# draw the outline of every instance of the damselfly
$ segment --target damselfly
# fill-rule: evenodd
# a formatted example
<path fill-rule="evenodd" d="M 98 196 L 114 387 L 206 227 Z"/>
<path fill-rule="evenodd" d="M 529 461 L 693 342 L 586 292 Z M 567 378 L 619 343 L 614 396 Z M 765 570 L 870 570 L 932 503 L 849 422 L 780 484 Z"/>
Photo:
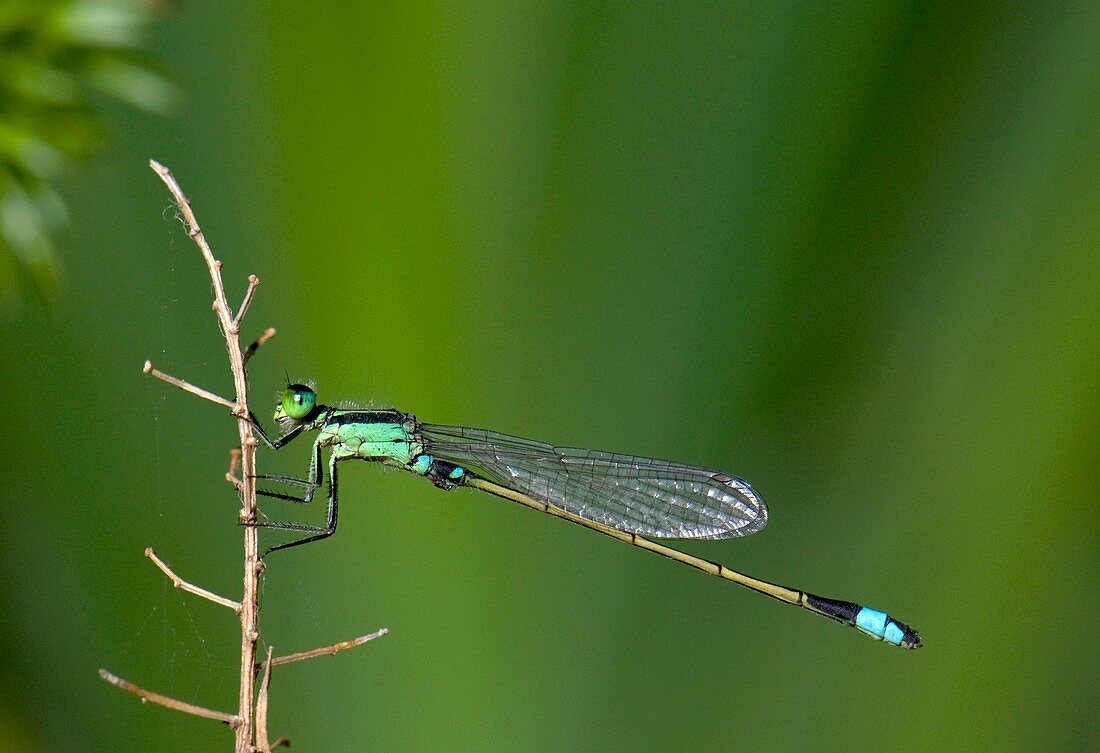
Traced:
<path fill-rule="evenodd" d="M 319 527 L 290 523 L 264 522 L 256 525 L 308 533 L 306 537 L 272 547 L 269 552 L 323 539 L 336 532 L 338 507 L 337 465 L 348 459 L 376 461 L 423 476 L 442 490 L 469 486 L 577 524 L 855 628 L 873 638 L 912 650 L 923 645 L 916 630 L 882 612 L 856 603 L 834 600 L 758 579 L 719 564 L 667 547 L 650 539 L 723 539 L 751 535 L 767 525 L 767 507 L 758 493 L 744 480 L 720 471 L 680 463 L 549 444 L 470 427 L 428 424 L 398 410 L 330 407 L 318 403 L 315 391 L 307 385 L 291 384 L 283 391 L 273 417 L 285 434 L 272 441 L 253 416 L 251 421 L 263 442 L 277 450 L 305 432 L 319 431 L 313 446 L 307 479 L 270 474 L 261 478 L 303 487 L 303 497 L 258 489 L 265 496 L 308 503 L 323 482 L 323 448 L 329 448 L 329 493 L 326 525 Z"/>

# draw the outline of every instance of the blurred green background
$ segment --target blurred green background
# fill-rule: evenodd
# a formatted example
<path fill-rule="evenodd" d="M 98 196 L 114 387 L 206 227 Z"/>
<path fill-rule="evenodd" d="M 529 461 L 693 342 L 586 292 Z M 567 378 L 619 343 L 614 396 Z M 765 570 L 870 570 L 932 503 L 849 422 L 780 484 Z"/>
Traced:
<path fill-rule="evenodd" d="M 867 750 L 1096 750 L 1100 668 L 1095 649 L 1100 422 L 1100 4 L 874 3 L 637 5 L 598 3 L 185 4 L 168 8 L 141 47 L 182 93 L 175 115 L 162 118 L 92 94 L 112 141 L 95 161 L 61 179 L 71 223 L 57 238 L 59 285 L 47 296 L 24 295 L 0 319 L 3 446 L 0 566 L 0 750 L 231 750 L 232 734 L 214 723 L 139 704 L 95 676 L 101 665 L 154 690 L 227 711 L 235 706 L 238 627 L 232 614 L 174 590 L 141 555 L 150 544 L 183 576 L 230 597 L 240 592 L 237 499 L 222 477 L 237 429 L 223 412 L 140 374 L 143 360 L 227 395 L 232 391 L 203 267 L 146 160 L 156 156 L 179 176 L 239 298 L 250 272 L 264 280 L 245 330 L 280 329 L 250 370 L 264 416 L 284 376 L 316 378 L 323 398 L 399 406 L 428 421 L 466 423 L 554 441 L 715 465 L 749 478 L 771 504 L 770 528 L 746 541 L 689 543 L 685 549 L 769 579 L 885 608 L 922 631 L 927 647 L 910 654 L 564 523 L 467 491 L 444 494 L 418 479 L 355 463 L 343 471 L 341 529 L 331 541 L 272 556 L 263 591 L 263 639 L 284 654 L 388 627 L 391 635 L 352 652 L 278 670 L 273 687 L 272 735 L 290 735 L 296 750 L 464 751 Z M 261 455 L 261 471 L 301 472 L 307 447 Z M 322 515 L 266 502 L 274 518 Z"/>

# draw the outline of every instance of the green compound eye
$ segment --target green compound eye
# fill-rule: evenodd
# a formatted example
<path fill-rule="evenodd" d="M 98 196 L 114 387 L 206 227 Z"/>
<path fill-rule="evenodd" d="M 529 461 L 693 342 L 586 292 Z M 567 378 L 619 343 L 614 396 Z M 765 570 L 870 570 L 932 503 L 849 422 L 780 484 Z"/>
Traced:
<path fill-rule="evenodd" d="M 308 416 L 314 409 L 316 402 L 316 394 L 314 390 L 307 386 L 299 384 L 292 384 L 287 387 L 282 396 L 282 409 L 289 418 L 296 420 L 301 420 Z"/>

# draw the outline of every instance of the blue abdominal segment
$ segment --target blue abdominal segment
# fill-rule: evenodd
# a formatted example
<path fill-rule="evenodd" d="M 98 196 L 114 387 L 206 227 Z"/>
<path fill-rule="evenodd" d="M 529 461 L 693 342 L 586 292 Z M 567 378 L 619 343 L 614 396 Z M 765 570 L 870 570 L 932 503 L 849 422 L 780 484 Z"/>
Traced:
<path fill-rule="evenodd" d="M 922 644 L 919 634 L 909 626 L 894 619 L 884 612 L 856 603 L 830 599 L 806 593 L 804 597 L 806 607 L 839 622 L 856 627 L 859 631 L 872 638 L 909 649 L 919 648 Z"/>
<path fill-rule="evenodd" d="M 856 616 L 855 621 L 856 627 L 869 636 L 883 640 L 894 645 L 901 645 L 905 634 L 904 629 L 885 613 L 868 607 L 863 607 Z"/>

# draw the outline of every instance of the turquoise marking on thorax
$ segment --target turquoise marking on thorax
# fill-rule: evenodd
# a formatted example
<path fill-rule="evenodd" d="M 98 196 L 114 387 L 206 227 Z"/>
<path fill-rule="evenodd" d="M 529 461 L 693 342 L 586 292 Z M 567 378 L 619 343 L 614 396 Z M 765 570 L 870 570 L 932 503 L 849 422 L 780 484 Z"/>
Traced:
<path fill-rule="evenodd" d="M 332 419 L 345 415 L 370 412 L 364 411 L 335 412 L 325 423 L 317 441 L 323 446 L 332 446 L 334 455 L 343 458 L 358 458 L 383 461 L 404 467 L 423 450 L 422 445 L 414 439 L 409 422 L 377 421 L 358 421 L 348 420 L 341 422 Z"/>
<path fill-rule="evenodd" d="M 465 471 L 462 467 L 458 466 L 451 470 L 448 477 L 453 480 L 456 480 L 460 478 L 464 475 Z"/>

